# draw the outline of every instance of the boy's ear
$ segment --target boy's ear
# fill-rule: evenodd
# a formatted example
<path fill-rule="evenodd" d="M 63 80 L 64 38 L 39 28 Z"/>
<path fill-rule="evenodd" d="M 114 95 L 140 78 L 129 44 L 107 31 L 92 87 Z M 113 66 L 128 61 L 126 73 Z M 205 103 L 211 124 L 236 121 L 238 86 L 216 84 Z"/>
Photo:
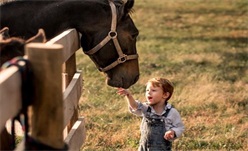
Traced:
<path fill-rule="evenodd" d="M 166 99 L 170 96 L 170 93 L 169 92 L 165 92 L 163 95 L 163 98 Z"/>

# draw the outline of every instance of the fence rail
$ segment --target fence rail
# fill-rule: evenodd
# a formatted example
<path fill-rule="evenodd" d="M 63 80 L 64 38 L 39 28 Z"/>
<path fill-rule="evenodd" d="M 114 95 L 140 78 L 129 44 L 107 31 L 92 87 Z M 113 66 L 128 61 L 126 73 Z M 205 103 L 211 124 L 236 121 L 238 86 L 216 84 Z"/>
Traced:
<path fill-rule="evenodd" d="M 54 148 L 63 148 L 64 143 L 68 144 L 70 150 L 80 150 L 80 148 L 84 143 L 86 135 L 85 126 L 83 117 L 79 117 L 77 107 L 78 109 L 78 102 L 81 96 L 83 83 L 82 82 L 82 73 L 76 69 L 76 57 L 75 52 L 80 48 L 79 35 L 75 29 L 70 29 L 64 32 L 45 43 L 31 43 L 26 45 L 24 57 L 28 59 L 31 63 L 34 76 L 34 82 L 35 86 L 34 93 L 34 103 L 32 104 L 31 135 L 36 140 Z M 13 66 L 8 68 L 0 73 L 0 132 L 3 129 L 7 120 L 13 118 L 18 113 L 21 108 L 21 78 L 17 68 Z M 15 150 L 24 150 L 23 142 Z"/>

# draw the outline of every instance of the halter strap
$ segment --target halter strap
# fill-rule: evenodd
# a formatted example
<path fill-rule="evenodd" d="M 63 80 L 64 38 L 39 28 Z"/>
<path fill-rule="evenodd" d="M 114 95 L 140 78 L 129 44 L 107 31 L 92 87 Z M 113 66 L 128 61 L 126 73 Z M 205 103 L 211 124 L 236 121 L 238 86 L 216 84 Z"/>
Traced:
<path fill-rule="evenodd" d="M 103 39 L 100 43 L 90 50 L 86 52 L 84 52 L 88 55 L 92 55 L 98 51 L 112 39 L 115 47 L 119 56 L 118 59 L 109 65 L 103 68 L 102 68 L 97 65 L 97 66 L 99 70 L 104 72 L 109 70 L 113 68 L 119 64 L 126 62 L 127 60 L 131 60 L 136 59 L 138 58 L 138 54 L 128 55 L 124 54 L 120 46 L 119 42 L 117 38 L 116 25 L 117 27 L 117 19 L 116 8 L 113 2 L 111 1 L 109 1 L 109 6 L 110 4 L 112 14 L 111 29 L 107 36 Z"/>

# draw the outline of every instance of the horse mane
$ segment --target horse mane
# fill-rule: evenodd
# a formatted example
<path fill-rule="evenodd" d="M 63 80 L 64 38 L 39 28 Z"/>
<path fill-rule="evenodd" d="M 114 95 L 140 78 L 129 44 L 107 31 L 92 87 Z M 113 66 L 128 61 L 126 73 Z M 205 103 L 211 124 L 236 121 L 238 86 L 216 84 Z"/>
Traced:
<path fill-rule="evenodd" d="M 109 7 L 109 1 L 111 1 L 115 4 L 117 11 L 117 17 L 119 21 L 121 18 L 120 16 L 124 16 L 129 14 L 130 15 L 135 12 L 134 11 L 133 7 L 131 10 L 130 9 L 126 15 L 124 11 L 123 12 L 125 4 L 125 2 L 128 0 L 124 1 L 126 0 L 84 0 L 84 2 L 93 2 L 103 5 L 104 7 L 106 7 L 104 6 Z"/>
<path fill-rule="evenodd" d="M 125 1 L 123 0 L 112 0 L 110 1 L 114 2 L 117 7 L 121 7 Z M 20 1 L 18 0 L 0 0 L 0 5 L 1 5 L 15 1 Z M 109 5 L 109 0 L 95 0 L 96 2 L 101 3 L 105 5 Z M 134 9 L 132 8 L 129 12 L 130 15 L 134 13 Z M 90 2 L 95 1 L 93 0 L 87 0 Z M 124 14 L 119 14 L 122 15 Z"/>
<path fill-rule="evenodd" d="M 132 15 L 133 12 L 134 14 L 134 9 L 133 8 L 127 11 L 125 11 L 125 8 L 124 8 L 126 4 L 124 4 L 128 1 L 126 0 L 127 1 L 123 0 L 109 0 L 112 1 L 116 6 L 117 12 L 117 16 L 118 20 L 120 20 L 124 17 L 128 15 Z M 108 4 L 108 1 L 107 2 Z M 121 16 L 123 17 L 120 17 Z"/>

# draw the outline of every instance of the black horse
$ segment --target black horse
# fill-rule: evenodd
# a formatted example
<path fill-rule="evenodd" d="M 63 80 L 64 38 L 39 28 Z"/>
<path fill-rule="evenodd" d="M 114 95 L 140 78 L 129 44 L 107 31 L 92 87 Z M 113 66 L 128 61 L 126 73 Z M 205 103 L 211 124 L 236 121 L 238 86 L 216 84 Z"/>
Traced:
<path fill-rule="evenodd" d="M 136 39 L 139 33 L 132 20 L 129 14 L 134 4 L 134 0 L 58 0 L 46 1 L 48 0 L 38 1 L 34 0 L 32 1 L 28 1 L 12 1 L 2 4 L 0 7 L 1 12 L 0 29 L 4 27 L 9 27 L 10 31 L 10 36 L 20 37 L 24 39 L 28 39 L 34 35 L 40 28 L 44 29 L 47 39 L 50 39 L 69 28 L 75 28 L 82 35 L 81 40 L 81 45 L 85 53 L 89 55 L 100 71 L 107 73 L 107 84 L 114 87 L 120 87 L 127 88 L 134 84 L 138 80 L 139 76 L 138 56 L 136 49 Z"/>

